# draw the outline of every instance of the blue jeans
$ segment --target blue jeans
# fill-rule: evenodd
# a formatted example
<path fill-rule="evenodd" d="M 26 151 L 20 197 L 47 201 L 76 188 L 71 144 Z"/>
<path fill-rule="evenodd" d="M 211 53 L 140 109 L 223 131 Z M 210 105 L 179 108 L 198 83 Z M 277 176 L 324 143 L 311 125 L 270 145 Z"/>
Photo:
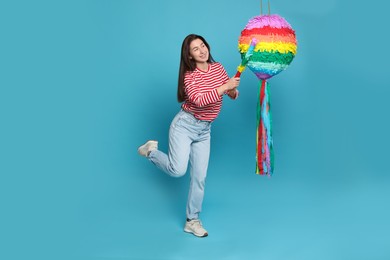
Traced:
<path fill-rule="evenodd" d="M 172 177 L 181 177 L 187 172 L 188 160 L 190 163 L 190 175 L 191 179 L 186 211 L 187 218 L 192 219 L 197 219 L 201 211 L 204 195 L 204 191 L 210 152 L 210 138 L 211 122 L 203 121 L 197 119 L 191 114 L 182 110 L 175 116 L 170 126 L 169 135 L 169 148 L 168 155 L 158 150 L 151 151 L 148 157 L 150 161 L 154 163 L 157 167 Z"/>

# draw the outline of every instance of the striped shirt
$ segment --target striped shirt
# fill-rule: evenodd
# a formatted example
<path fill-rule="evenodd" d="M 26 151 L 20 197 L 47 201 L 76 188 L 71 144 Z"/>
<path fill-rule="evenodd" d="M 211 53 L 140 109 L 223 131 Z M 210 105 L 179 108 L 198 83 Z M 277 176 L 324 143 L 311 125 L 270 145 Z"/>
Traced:
<path fill-rule="evenodd" d="M 182 109 L 194 115 L 195 118 L 206 121 L 212 121 L 216 119 L 221 109 L 223 96 L 218 95 L 217 88 L 226 83 L 229 79 L 229 77 L 221 64 L 217 62 L 210 63 L 207 71 L 203 71 L 197 68 L 193 71 L 187 72 L 184 79 L 185 96 L 185 100 L 182 105 Z"/>

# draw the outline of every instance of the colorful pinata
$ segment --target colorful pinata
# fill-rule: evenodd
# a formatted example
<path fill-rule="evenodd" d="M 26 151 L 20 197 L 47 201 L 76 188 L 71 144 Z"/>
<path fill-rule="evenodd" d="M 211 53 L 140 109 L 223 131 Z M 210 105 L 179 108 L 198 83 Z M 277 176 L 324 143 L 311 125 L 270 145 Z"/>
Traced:
<path fill-rule="evenodd" d="M 266 80 L 286 69 L 292 61 L 297 52 L 297 44 L 295 32 L 287 21 L 279 15 L 261 15 L 251 18 L 239 37 L 238 49 L 240 50 L 242 61 L 247 57 L 246 53 L 250 50 L 251 54 L 250 58 L 246 64 L 257 77 L 261 81 L 260 85 L 257 118 L 258 127 L 257 128 L 257 134 L 256 173 L 261 174 L 272 175 L 273 171 L 273 147 L 271 123 L 271 118 L 269 90 L 269 85 Z M 252 42 L 257 42 L 252 52 L 251 49 Z M 240 65 L 238 69 L 242 70 L 242 66 Z"/>

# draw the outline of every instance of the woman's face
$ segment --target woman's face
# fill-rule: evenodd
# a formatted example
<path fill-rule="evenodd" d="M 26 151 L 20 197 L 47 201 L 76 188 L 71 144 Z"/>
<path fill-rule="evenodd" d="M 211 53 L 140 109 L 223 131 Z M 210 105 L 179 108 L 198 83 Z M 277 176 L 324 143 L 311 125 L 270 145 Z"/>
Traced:
<path fill-rule="evenodd" d="M 190 44 L 190 56 L 194 59 L 196 63 L 207 63 L 207 62 L 209 58 L 209 51 L 207 47 L 201 39 L 194 39 Z"/>

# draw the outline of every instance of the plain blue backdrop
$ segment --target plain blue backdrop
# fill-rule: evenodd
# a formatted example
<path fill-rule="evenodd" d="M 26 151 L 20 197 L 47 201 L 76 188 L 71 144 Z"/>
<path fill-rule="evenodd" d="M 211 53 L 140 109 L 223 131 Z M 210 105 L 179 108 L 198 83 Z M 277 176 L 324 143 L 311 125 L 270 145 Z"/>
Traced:
<path fill-rule="evenodd" d="M 298 53 L 288 69 L 270 80 L 275 157 L 275 172 L 272 178 L 255 175 L 255 140 L 258 81 L 249 69 L 242 74 L 239 100 L 225 99 L 223 109 L 212 130 L 212 148 L 203 210 L 201 218 L 210 235 L 202 240 L 183 232 L 189 177 L 174 179 L 165 175 L 137 153 L 137 147 L 149 139 L 157 139 L 161 150 L 166 151 L 169 124 L 181 105 L 175 101 L 181 42 L 188 33 L 196 33 L 206 37 L 213 55 L 232 77 L 241 60 L 236 46 L 240 33 L 250 18 L 260 14 L 260 1 L 206 0 L 193 1 L 179 0 L 112 0 L 40 1 L 1 1 L 0 6 L 0 203 L 0 259 L 198 259 L 335 260 L 358 259 L 381 260 L 390 259 L 390 179 L 387 165 L 389 140 L 389 100 L 388 2 L 381 0 L 365 2 L 327 0 L 271 1 L 271 12 L 283 16 L 297 32 Z M 263 2 L 263 12 L 267 12 L 267 0 Z"/>

